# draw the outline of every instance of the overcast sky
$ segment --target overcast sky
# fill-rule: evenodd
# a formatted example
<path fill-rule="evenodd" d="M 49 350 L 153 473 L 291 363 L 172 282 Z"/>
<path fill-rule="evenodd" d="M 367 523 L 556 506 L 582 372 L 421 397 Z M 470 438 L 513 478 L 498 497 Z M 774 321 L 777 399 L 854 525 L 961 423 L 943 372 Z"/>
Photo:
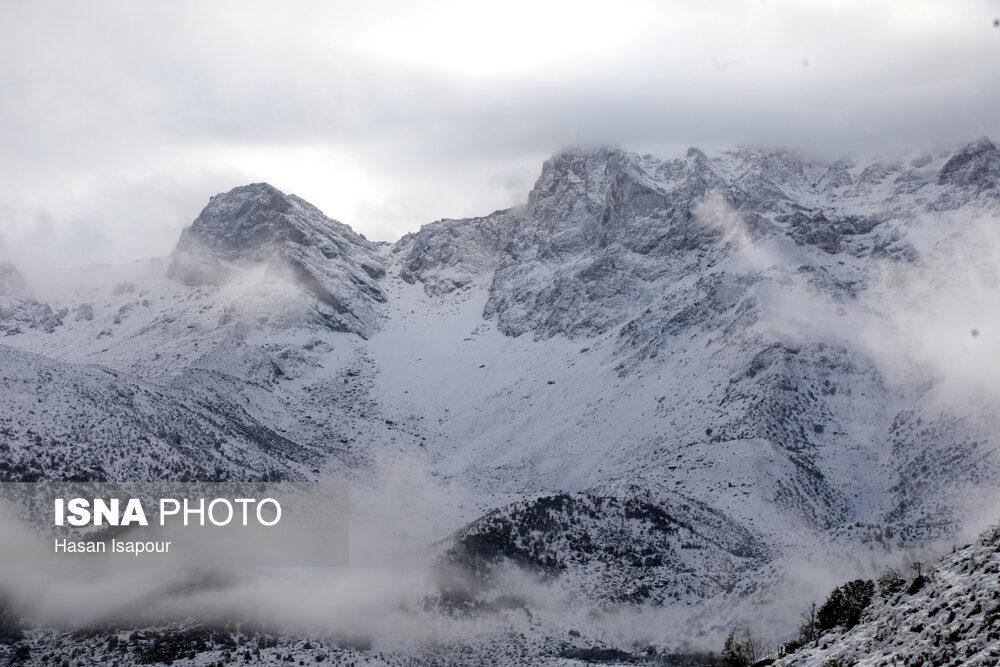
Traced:
<path fill-rule="evenodd" d="M 247 182 L 264 181 L 301 196 L 374 240 L 393 240 L 433 219 L 483 214 L 523 201 L 546 156 L 570 145 L 612 144 L 671 158 L 690 145 L 748 144 L 785 147 L 819 158 L 920 147 L 956 146 L 986 134 L 1000 140 L 1000 0 L 867 2 L 809 0 L 552 2 L 511 0 L 503 2 L 171 2 L 2 2 L 0 13 L 0 256 L 24 263 L 123 261 L 166 254 L 212 194 Z"/>

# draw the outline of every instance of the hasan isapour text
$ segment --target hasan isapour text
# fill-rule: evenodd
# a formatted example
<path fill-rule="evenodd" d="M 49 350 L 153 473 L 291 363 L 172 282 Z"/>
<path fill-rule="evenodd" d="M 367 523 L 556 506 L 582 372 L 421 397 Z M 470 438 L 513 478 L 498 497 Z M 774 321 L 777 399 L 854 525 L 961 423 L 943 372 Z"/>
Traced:
<path fill-rule="evenodd" d="M 158 501 L 158 525 L 205 526 L 246 526 L 257 525 L 268 527 L 278 524 L 282 512 L 280 503 L 272 498 L 257 499 L 247 498 L 216 498 L 209 500 L 202 498 L 193 501 L 186 498 L 163 498 Z M 92 526 L 131 526 L 148 527 L 150 523 L 141 499 L 133 498 L 123 500 L 119 499 L 55 498 L 54 503 L 54 526 Z M 114 553 L 136 555 L 169 553 L 171 541 L 77 540 L 66 538 L 54 538 L 54 553 L 81 554 Z"/>

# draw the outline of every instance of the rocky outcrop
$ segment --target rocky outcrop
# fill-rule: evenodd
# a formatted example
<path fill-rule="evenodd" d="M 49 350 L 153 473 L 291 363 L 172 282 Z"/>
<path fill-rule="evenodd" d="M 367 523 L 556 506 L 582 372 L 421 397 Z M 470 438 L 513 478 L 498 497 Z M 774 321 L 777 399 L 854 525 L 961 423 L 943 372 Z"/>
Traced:
<path fill-rule="evenodd" d="M 1000 152 L 988 138 L 984 137 L 956 152 L 948 161 L 941 170 L 938 177 L 938 182 L 942 185 L 954 185 L 974 188 L 980 191 L 988 189 L 996 189 L 1000 183 Z"/>
<path fill-rule="evenodd" d="M 423 226 L 419 232 L 405 235 L 393 246 L 392 253 L 400 264 L 399 276 L 408 283 L 421 282 L 428 294 L 441 295 L 466 287 L 491 274 L 496 268 L 502 252 L 518 219 L 517 215 L 510 211 L 498 211 L 486 217 L 461 220 L 442 220 Z"/>
<path fill-rule="evenodd" d="M 4 262 L 0 264 L 0 335 L 10 336 L 19 334 L 28 329 L 38 330 L 50 333 L 63 323 L 63 319 L 68 313 L 67 309 L 54 310 L 47 304 L 37 301 L 20 271 L 12 263 Z"/>
<path fill-rule="evenodd" d="M 378 329 L 385 297 L 379 283 L 386 271 L 376 246 L 343 224 L 328 218 L 312 205 L 293 195 L 285 195 L 265 182 L 235 188 L 227 193 L 214 196 L 196 220 L 183 233 L 171 256 L 168 276 L 194 286 L 206 285 L 219 286 L 238 279 L 254 267 L 264 269 L 260 296 L 272 295 L 276 285 L 288 286 L 295 295 L 290 301 L 286 293 L 271 299 L 255 299 L 253 317 L 260 316 L 261 301 L 285 319 L 310 321 L 336 331 L 352 332 L 366 337 Z"/>

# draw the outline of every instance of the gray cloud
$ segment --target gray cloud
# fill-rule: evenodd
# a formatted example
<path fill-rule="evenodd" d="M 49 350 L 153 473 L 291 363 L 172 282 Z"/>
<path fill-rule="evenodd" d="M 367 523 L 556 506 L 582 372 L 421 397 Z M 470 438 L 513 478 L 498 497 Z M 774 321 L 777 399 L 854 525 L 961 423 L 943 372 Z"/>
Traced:
<path fill-rule="evenodd" d="M 441 1 L 433 3 L 210 3 L 8 3 L 0 9 L 0 100 L 0 175 L 6 187 L 0 197 L 0 256 L 26 255 L 38 263 L 115 261 L 165 254 L 211 193 L 261 179 L 302 196 L 374 239 L 393 239 L 437 217 L 482 214 L 523 200 L 543 157 L 567 145 L 613 144 L 668 156 L 690 145 L 751 144 L 788 147 L 821 159 L 913 147 L 953 146 L 985 134 L 1000 135 L 1000 91 L 994 83 L 1000 36 L 992 24 L 997 7 L 988 2 L 944 3 L 765 2 L 604 4 L 515 2 L 499 6 Z"/>

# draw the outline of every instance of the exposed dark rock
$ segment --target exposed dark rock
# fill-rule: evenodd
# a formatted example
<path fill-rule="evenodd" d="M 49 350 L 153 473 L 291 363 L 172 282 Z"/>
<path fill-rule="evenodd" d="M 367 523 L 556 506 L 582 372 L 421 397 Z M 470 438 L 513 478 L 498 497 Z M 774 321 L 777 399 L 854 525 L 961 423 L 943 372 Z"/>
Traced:
<path fill-rule="evenodd" d="M 979 190 L 990 189 L 995 189 L 1000 181 L 1000 152 L 988 138 L 984 137 L 979 140 L 970 144 L 954 154 L 943 167 L 940 172 L 938 180 L 941 185 L 954 185 L 974 187 Z"/>
<path fill-rule="evenodd" d="M 263 265 L 268 267 L 268 283 L 281 284 L 286 277 L 315 301 L 298 303 L 279 298 L 273 307 L 286 319 L 298 317 L 338 331 L 352 332 L 367 337 L 378 328 L 385 297 L 377 281 L 385 276 L 385 266 L 376 246 L 344 225 L 328 218 L 310 204 L 293 195 L 286 195 L 264 182 L 235 188 L 227 193 L 214 196 L 196 220 L 183 233 L 171 256 L 168 276 L 192 285 L 220 285 L 236 278 L 242 270 Z"/>

